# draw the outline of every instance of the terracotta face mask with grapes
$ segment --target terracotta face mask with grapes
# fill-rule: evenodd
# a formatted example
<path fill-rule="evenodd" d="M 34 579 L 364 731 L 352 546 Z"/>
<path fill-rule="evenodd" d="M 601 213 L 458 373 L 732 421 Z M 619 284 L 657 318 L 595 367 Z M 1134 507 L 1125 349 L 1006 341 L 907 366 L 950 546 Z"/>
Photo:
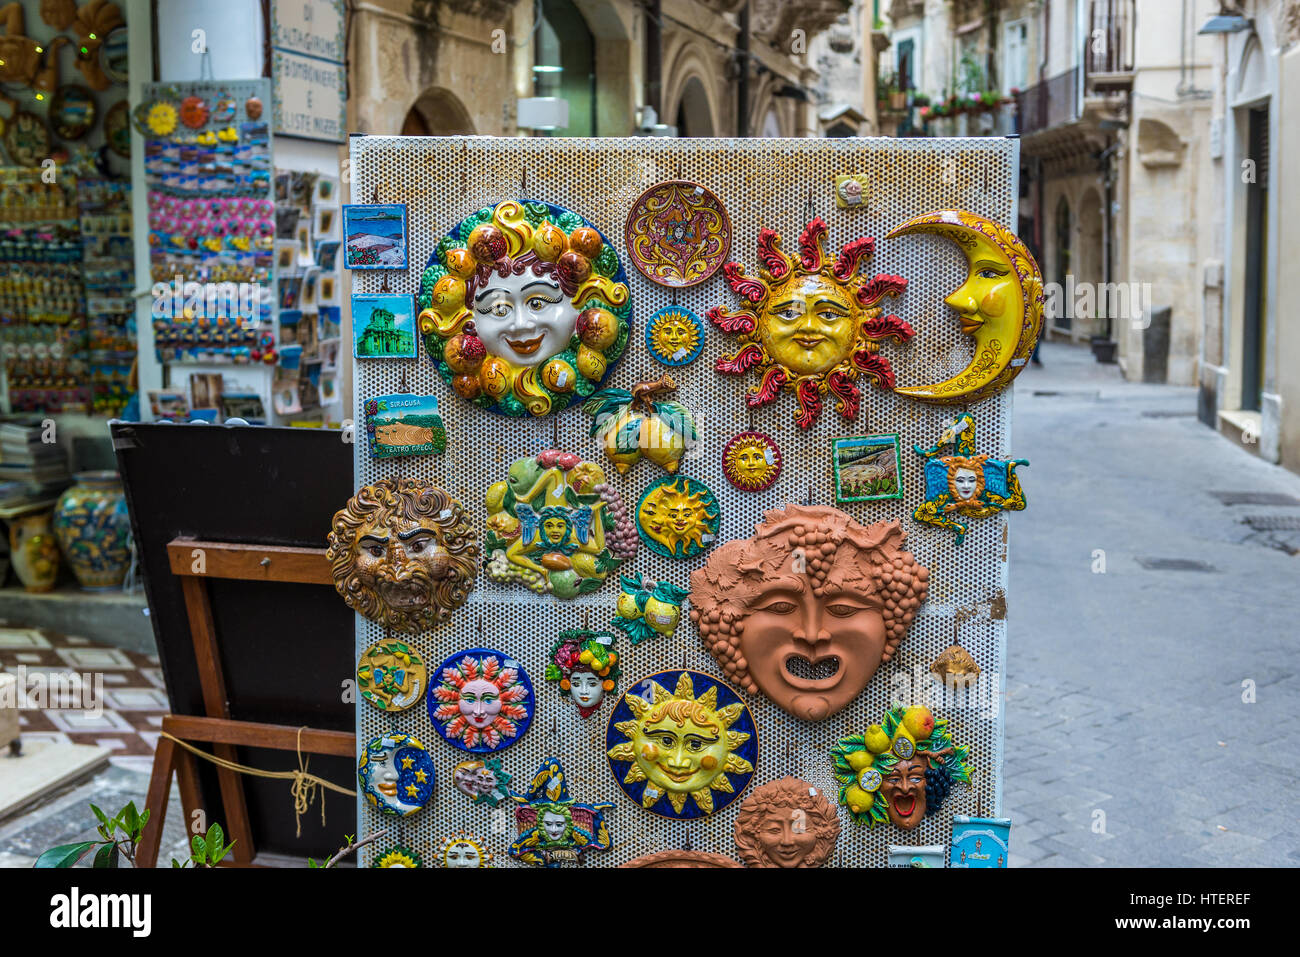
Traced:
<path fill-rule="evenodd" d="M 691 575 L 691 617 L 709 650 L 729 677 L 753 693 L 762 692 L 786 712 L 805 720 L 820 721 L 844 709 L 863 690 L 882 662 L 890 662 L 927 593 L 928 573 L 904 547 L 906 538 L 897 520 L 863 526 L 838 509 L 822 506 L 787 505 L 784 509 L 768 511 L 751 539 L 731 541 L 715 549 L 704 566 Z"/>

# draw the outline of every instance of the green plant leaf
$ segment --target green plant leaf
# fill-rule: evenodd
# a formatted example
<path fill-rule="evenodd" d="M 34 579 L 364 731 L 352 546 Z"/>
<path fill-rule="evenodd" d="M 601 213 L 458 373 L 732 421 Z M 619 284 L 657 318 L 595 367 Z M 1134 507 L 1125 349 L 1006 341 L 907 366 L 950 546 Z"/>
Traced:
<path fill-rule="evenodd" d="M 76 864 L 80 859 L 101 842 L 81 842 L 57 846 L 42 853 L 33 864 L 34 868 L 69 868 Z"/>
<path fill-rule="evenodd" d="M 192 855 L 200 861 L 205 860 L 206 843 L 203 835 L 194 834 L 191 840 Z"/>
<path fill-rule="evenodd" d="M 207 839 L 207 856 L 208 860 L 214 863 L 220 860 L 224 843 L 224 833 L 219 823 L 214 822 L 208 830 Z"/>
<path fill-rule="evenodd" d="M 92 811 L 96 816 L 102 825 L 108 826 L 110 822 L 107 816 L 99 807 L 92 803 L 89 806 Z"/>
<path fill-rule="evenodd" d="M 141 827 L 139 814 L 132 800 L 123 810 L 125 829 L 128 834 L 138 834 L 140 826 Z"/>
<path fill-rule="evenodd" d="M 92 865 L 93 869 L 116 869 L 118 866 L 118 849 L 116 843 L 108 843 L 101 846 L 99 851 L 95 855 Z"/>

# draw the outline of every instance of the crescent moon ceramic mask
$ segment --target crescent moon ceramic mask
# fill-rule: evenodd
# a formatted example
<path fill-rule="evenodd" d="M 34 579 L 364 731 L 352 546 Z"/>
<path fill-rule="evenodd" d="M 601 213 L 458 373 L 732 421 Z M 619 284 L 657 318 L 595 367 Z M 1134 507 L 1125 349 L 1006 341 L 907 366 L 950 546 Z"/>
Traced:
<path fill-rule="evenodd" d="M 706 646 L 728 676 L 751 694 L 763 693 L 786 712 L 804 720 L 820 721 L 846 708 L 866 686 L 882 662 L 891 661 L 928 592 L 928 571 L 904 548 L 906 537 L 897 520 L 862 526 L 838 508 L 792 505 L 766 512 L 752 538 L 727 542 L 714 550 L 704 565 L 691 574 L 691 616 Z"/>
<path fill-rule="evenodd" d="M 799 257 L 787 256 L 781 249 L 782 236 L 770 228 L 761 230 L 758 241 L 759 278 L 748 278 L 741 263 L 727 263 L 723 270 L 730 287 L 744 302 L 743 308 L 734 311 L 718 306 L 709 310 L 706 317 L 723 332 L 737 336 L 742 348 L 717 360 L 715 370 L 726 375 L 743 375 L 755 368 L 760 374 L 759 382 L 746 396 L 750 408 L 774 402 L 783 391 L 794 392 L 799 403 L 795 423 L 807 430 L 818 420 L 826 395 L 833 395 L 837 412 L 846 420 L 856 419 L 860 406 L 859 377 L 864 374 L 881 389 L 894 389 L 896 377 L 888 360 L 879 354 L 881 343 L 889 338 L 902 345 L 914 335 L 911 326 L 896 316 L 884 314 L 883 297 L 902 295 L 908 282 L 903 277 L 880 274 L 870 278 L 859 271 L 874 252 L 875 240 L 861 237 L 846 244 L 835 260 L 826 255 L 827 224 L 817 217 L 799 235 Z"/>
<path fill-rule="evenodd" d="M 358 780 L 367 802 L 386 815 L 406 816 L 414 813 L 424 806 L 434 793 L 435 773 L 433 762 L 427 750 L 419 740 L 409 735 L 392 732 L 371 740 L 361 755 L 358 764 Z"/>
<path fill-rule="evenodd" d="M 1024 244 L 1011 231 L 997 223 L 966 211 L 944 210 L 914 218 L 888 234 L 890 239 L 914 233 L 929 233 L 948 238 L 960 246 L 968 265 L 967 279 L 944 300 L 958 315 L 962 332 L 975 339 L 975 354 L 968 366 L 950 378 L 929 385 L 901 386 L 894 391 L 922 401 L 941 403 L 971 403 L 1000 392 L 1019 374 L 1029 359 L 1042 328 L 1044 296 L 1040 268 Z"/>
<path fill-rule="evenodd" d="M 967 413 L 959 417 L 940 437 L 934 446 L 927 450 L 915 445 L 913 450 L 924 458 L 926 500 L 913 511 L 913 518 L 918 522 L 953 531 L 956 545 L 961 545 L 969 529 L 969 520 L 988 517 L 1003 511 L 1024 510 L 1027 505 L 1016 468 L 1029 465 L 1027 460 L 1002 461 L 987 454 L 976 454 L 974 417 Z M 948 448 L 952 454 L 941 454 Z"/>
<path fill-rule="evenodd" d="M 855 821 L 874 827 L 887 821 L 904 830 L 914 830 L 926 816 L 936 813 L 956 782 L 970 782 L 971 776 L 967 747 L 955 745 L 944 719 L 937 719 L 927 706 L 895 707 L 887 711 L 881 724 L 869 726 L 865 732 L 841 738 L 832 750 L 833 772 L 839 786 L 839 803 L 847 808 Z"/>
<path fill-rule="evenodd" d="M 336 588 L 349 606 L 367 618 L 395 631 L 414 632 L 445 622 L 466 600 L 475 578 L 479 554 L 476 534 L 462 505 L 440 488 L 413 479 L 384 479 L 360 489 L 334 517 L 326 557 L 330 562 Z"/>
<path fill-rule="evenodd" d="M 626 276 L 615 249 L 577 213 L 544 203 L 509 201 L 480 210 L 460 223 L 435 248 L 421 281 L 419 327 L 426 349 L 443 378 L 460 396 L 490 411 L 512 416 L 551 415 L 595 390 L 627 346 L 631 311 Z"/>

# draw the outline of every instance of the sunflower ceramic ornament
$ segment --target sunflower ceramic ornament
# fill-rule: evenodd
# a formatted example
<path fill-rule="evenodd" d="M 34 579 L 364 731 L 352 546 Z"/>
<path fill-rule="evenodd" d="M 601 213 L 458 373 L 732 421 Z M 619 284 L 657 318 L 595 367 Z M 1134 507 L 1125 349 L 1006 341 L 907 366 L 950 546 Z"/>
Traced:
<path fill-rule="evenodd" d="M 423 868 L 423 863 L 419 854 L 415 851 L 401 845 L 395 845 L 376 855 L 371 864 L 371 868 Z"/>

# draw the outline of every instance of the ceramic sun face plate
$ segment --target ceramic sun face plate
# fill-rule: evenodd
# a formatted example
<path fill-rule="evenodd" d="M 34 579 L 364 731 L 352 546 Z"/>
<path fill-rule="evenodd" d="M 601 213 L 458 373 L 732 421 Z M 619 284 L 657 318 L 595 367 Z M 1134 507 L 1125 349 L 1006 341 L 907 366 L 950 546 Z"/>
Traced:
<path fill-rule="evenodd" d="M 727 683 L 705 674 L 684 669 L 656 673 L 636 683 L 622 696 L 610 717 L 606 739 L 608 761 L 617 781 L 630 799 L 653 813 L 672 819 L 697 819 L 723 810 L 742 795 L 753 777 L 758 755 L 757 731 L 747 706 Z"/>
<path fill-rule="evenodd" d="M 705 336 L 703 323 L 695 313 L 683 306 L 671 305 L 656 312 L 646 324 L 645 340 L 647 352 L 659 363 L 675 367 L 685 366 L 694 361 L 702 353 Z"/>
<path fill-rule="evenodd" d="M 625 231 L 626 247 L 633 263 L 648 279 L 660 285 L 679 288 L 693 286 L 706 280 L 721 267 L 729 253 L 732 233 L 730 219 L 721 201 L 711 191 L 693 182 L 674 180 L 660 183 L 647 189 L 634 204 L 627 218 Z"/>
<path fill-rule="evenodd" d="M 668 558 L 690 558 L 706 550 L 716 539 L 721 524 L 721 509 L 715 495 L 703 482 L 685 476 L 669 475 L 649 485 L 640 499 L 636 514 L 637 528 L 642 540 L 653 551 Z"/>
<path fill-rule="evenodd" d="M 485 753 L 501 750 L 518 741 L 529 728 L 536 706 L 531 680 L 519 662 L 498 650 L 476 648 L 453 654 L 436 671 L 428 698 L 429 720 L 441 736 L 454 747 L 473 753 Z"/>

